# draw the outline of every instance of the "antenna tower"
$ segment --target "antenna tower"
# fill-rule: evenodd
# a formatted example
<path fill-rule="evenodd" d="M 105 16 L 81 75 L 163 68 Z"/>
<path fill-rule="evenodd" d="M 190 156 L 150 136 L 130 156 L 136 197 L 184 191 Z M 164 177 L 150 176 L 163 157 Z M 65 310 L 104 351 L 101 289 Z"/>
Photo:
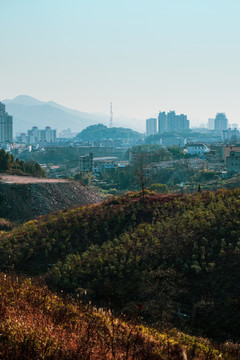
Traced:
<path fill-rule="evenodd" d="M 112 107 L 112 103 L 110 103 L 110 128 L 114 127 L 113 126 L 113 116 Z"/>

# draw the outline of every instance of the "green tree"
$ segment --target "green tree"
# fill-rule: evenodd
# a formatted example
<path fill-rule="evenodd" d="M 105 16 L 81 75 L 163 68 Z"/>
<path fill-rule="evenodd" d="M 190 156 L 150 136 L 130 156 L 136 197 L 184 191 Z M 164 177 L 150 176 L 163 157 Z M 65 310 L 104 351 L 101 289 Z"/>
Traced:
<path fill-rule="evenodd" d="M 167 194 L 169 191 L 168 186 L 166 184 L 162 184 L 156 183 L 157 184 L 153 184 L 148 187 L 148 190 L 154 191 L 158 193 L 160 193 Z"/>

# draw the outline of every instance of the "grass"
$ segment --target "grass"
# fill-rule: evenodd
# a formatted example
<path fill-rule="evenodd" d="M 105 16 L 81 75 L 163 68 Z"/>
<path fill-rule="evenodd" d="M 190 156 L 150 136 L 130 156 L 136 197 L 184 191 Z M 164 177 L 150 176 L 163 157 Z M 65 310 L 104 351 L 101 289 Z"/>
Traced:
<path fill-rule="evenodd" d="M 134 321 L 128 321 L 114 317 L 110 311 L 99 309 L 84 305 L 80 301 L 76 303 L 66 298 L 61 298 L 50 292 L 46 286 L 37 284 L 29 278 L 21 279 L 1 273 L 0 278 L 0 359 L 9 360 L 17 359 L 21 360 L 38 359 L 50 360 L 55 359 L 59 360 L 76 359 L 90 360 L 101 359 L 129 359 L 153 360 L 157 359 L 164 360 L 170 359 L 201 360 L 227 359 L 236 360 L 240 358 L 240 347 L 229 342 L 216 348 L 208 340 L 190 336 L 176 330 L 166 330 L 161 333 L 150 328 L 139 325 Z"/>

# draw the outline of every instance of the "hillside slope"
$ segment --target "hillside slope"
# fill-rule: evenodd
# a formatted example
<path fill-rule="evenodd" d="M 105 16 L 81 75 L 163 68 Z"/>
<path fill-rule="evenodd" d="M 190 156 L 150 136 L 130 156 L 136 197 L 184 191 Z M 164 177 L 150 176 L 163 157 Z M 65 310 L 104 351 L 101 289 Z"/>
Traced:
<path fill-rule="evenodd" d="M 229 191 L 220 191 L 216 193 L 200 193 L 189 196 L 147 194 L 144 203 L 140 193 L 130 193 L 120 198 L 114 198 L 101 204 L 64 211 L 31 221 L 8 233 L 1 232 L 0 243 L 0 270 L 5 271 L 11 269 L 31 275 L 43 275 L 52 289 L 76 295 L 80 292 L 86 293 L 85 299 L 99 306 L 110 306 L 117 311 L 132 314 L 138 306 L 141 315 L 145 321 L 159 328 L 166 322 L 178 328 L 183 329 L 219 340 L 240 338 L 240 276 L 239 272 L 240 262 L 240 189 Z"/>
<path fill-rule="evenodd" d="M 0 217 L 3 217 L 12 221 L 23 222 L 36 218 L 40 215 L 44 215 L 61 210 L 83 205 L 98 203 L 101 199 L 99 196 L 87 187 L 82 185 L 78 181 L 73 181 L 49 179 L 44 179 L 20 176 L 14 176 L 1 174 L 0 185 Z"/>
<path fill-rule="evenodd" d="M 220 346 L 218 350 L 207 340 L 200 338 L 195 338 L 175 330 L 160 333 L 153 329 L 137 325 L 135 321 L 127 322 L 116 318 L 108 311 L 94 309 L 79 302 L 74 304 L 53 294 L 46 288 L 32 283 L 30 279 L 20 281 L 19 279 L 0 274 L 0 315 L 1 319 L 0 326 L 0 358 L 6 360 L 16 359 L 21 360 L 29 359 L 50 360 L 68 360 L 72 359 L 81 360 L 119 359 L 132 360 L 165 360 L 170 359 L 213 360 L 222 359 L 235 360 L 239 359 L 240 351 L 239 347 L 229 343 Z"/>

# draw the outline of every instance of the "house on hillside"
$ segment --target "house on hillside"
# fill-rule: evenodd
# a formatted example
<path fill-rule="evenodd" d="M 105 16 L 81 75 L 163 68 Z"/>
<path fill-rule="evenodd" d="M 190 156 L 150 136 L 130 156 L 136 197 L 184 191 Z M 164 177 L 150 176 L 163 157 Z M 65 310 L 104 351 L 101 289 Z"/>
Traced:
<path fill-rule="evenodd" d="M 200 156 L 207 152 L 211 151 L 210 150 L 204 143 L 191 143 L 193 144 L 188 144 L 186 145 L 187 153 L 190 155 L 196 155 Z"/>
<path fill-rule="evenodd" d="M 91 152 L 87 155 L 81 156 L 79 158 L 79 171 L 86 172 L 91 172 L 93 169 L 93 155 Z"/>
<path fill-rule="evenodd" d="M 118 167 L 118 157 L 95 157 L 97 158 L 93 158 L 93 173 L 101 173 L 105 171 L 106 170 L 113 169 L 116 167 Z"/>

